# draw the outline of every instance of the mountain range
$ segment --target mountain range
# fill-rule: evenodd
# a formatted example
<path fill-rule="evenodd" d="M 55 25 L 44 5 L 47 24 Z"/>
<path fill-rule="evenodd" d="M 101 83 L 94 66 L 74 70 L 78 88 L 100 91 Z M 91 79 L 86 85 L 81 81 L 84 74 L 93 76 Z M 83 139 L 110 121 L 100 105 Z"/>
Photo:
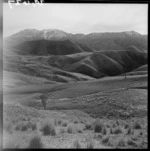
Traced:
<path fill-rule="evenodd" d="M 63 31 L 54 29 L 43 30 L 29 29 L 25 29 L 9 37 L 5 38 L 4 43 L 4 66 L 6 82 L 7 81 L 11 82 L 6 84 L 10 86 L 33 84 L 56 83 L 66 83 L 89 80 L 92 80 L 108 76 L 116 76 L 133 71 L 142 66 L 147 64 L 147 35 L 142 35 L 134 31 L 130 31 L 114 33 L 93 33 L 85 35 L 83 34 L 75 34 L 67 33 Z"/>

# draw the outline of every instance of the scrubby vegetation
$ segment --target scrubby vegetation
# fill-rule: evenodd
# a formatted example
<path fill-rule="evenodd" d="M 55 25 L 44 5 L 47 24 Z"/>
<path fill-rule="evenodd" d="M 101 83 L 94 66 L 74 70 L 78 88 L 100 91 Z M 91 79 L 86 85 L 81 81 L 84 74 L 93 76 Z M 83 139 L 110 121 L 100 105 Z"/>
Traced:
<path fill-rule="evenodd" d="M 82 148 L 81 145 L 77 139 L 75 142 L 74 140 L 73 147 L 74 148 L 78 149 Z"/>
<path fill-rule="evenodd" d="M 31 149 L 37 149 L 44 148 L 44 146 L 40 137 L 41 136 L 33 136 L 35 137 L 31 138 L 31 140 L 30 140 L 28 148 Z"/>
<path fill-rule="evenodd" d="M 41 130 L 43 133 L 43 135 L 52 135 L 52 136 L 56 135 L 56 132 L 53 124 L 49 122 L 48 122 L 44 123 L 44 124 L 41 129 Z"/>
<path fill-rule="evenodd" d="M 104 125 L 100 120 L 101 119 L 97 119 L 93 124 L 94 132 L 99 133 L 101 133 L 103 131 Z"/>
<path fill-rule="evenodd" d="M 127 120 L 113 119 L 102 118 L 92 119 L 81 122 L 79 121 L 84 121 L 76 118 L 72 120 L 72 115 L 70 119 L 69 119 L 52 118 L 44 115 L 36 119 L 30 116 L 30 118 L 22 116 L 16 118 L 10 118 L 6 117 L 4 124 L 5 125 L 4 130 L 4 135 L 8 134 L 7 138 L 14 140 L 10 144 L 4 143 L 4 147 L 13 148 L 28 148 L 46 148 L 51 147 L 57 148 L 58 146 L 61 148 L 85 148 L 89 149 L 98 148 L 139 148 L 147 148 L 148 144 L 147 139 L 147 134 L 146 129 L 147 131 L 146 119 L 139 120 L 141 118 L 137 118 Z M 34 137 L 28 137 L 32 135 Z M 13 137 L 16 136 L 16 138 Z"/>

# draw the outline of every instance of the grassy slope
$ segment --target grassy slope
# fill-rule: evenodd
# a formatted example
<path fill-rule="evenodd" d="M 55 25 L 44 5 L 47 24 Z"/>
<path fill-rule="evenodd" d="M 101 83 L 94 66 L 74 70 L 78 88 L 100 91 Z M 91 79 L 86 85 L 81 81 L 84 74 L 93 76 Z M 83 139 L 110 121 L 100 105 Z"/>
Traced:
<path fill-rule="evenodd" d="M 21 94 L 40 93 L 51 93 L 51 97 L 54 98 L 58 98 L 75 97 L 92 93 L 114 89 L 118 89 L 124 87 L 124 88 L 137 87 L 147 87 L 147 75 L 142 75 L 138 76 L 128 76 L 126 80 L 122 76 L 114 77 L 106 77 L 101 79 L 83 82 L 79 82 L 63 84 L 56 84 L 58 85 L 52 84 L 47 84 L 38 86 L 36 85 L 22 86 L 4 90 L 4 94 L 6 93 L 17 94 Z"/>

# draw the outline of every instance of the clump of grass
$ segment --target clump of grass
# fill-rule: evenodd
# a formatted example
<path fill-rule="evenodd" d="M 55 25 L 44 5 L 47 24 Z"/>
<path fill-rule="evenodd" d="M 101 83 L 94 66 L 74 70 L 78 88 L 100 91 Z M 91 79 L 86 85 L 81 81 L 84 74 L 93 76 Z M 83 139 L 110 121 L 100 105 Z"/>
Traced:
<path fill-rule="evenodd" d="M 60 128 L 59 132 L 61 133 L 65 133 L 66 132 L 64 128 Z"/>
<path fill-rule="evenodd" d="M 137 147 L 137 144 L 134 140 L 130 139 L 127 141 L 127 144 L 130 146 Z"/>
<path fill-rule="evenodd" d="M 33 148 L 36 149 L 44 148 L 44 146 L 40 137 L 41 136 L 34 136 L 34 137 L 30 139 L 32 140 L 30 140 L 28 148 L 33 149 Z"/>
<path fill-rule="evenodd" d="M 113 134 L 113 130 L 114 129 L 110 128 L 110 134 Z"/>
<path fill-rule="evenodd" d="M 52 135 L 52 136 L 56 135 L 56 132 L 53 124 L 49 122 L 45 123 L 42 127 L 41 130 L 43 133 L 43 135 Z"/>
<path fill-rule="evenodd" d="M 107 134 L 107 130 L 106 127 L 103 127 L 103 129 L 102 134 L 105 135 Z"/>
<path fill-rule="evenodd" d="M 121 137 L 120 139 L 119 137 L 116 143 L 116 148 L 123 147 L 127 146 L 126 145 L 126 144 L 125 140 Z"/>
<path fill-rule="evenodd" d="M 4 129 L 8 132 L 10 133 L 12 128 L 11 124 L 13 123 L 5 122 L 4 125 Z"/>
<path fill-rule="evenodd" d="M 62 121 L 60 120 L 58 120 L 58 125 L 61 125 L 62 123 Z"/>
<path fill-rule="evenodd" d="M 113 133 L 116 134 L 121 134 L 122 133 L 122 129 L 121 128 L 118 128 L 114 129 Z"/>
<path fill-rule="evenodd" d="M 75 142 L 74 140 L 73 147 L 74 148 L 78 149 L 82 148 L 82 147 L 78 140 L 76 140 Z"/>
<path fill-rule="evenodd" d="M 69 125 L 67 129 L 68 134 L 69 133 L 73 133 L 74 131 L 74 127 L 70 125 Z"/>
<path fill-rule="evenodd" d="M 105 136 L 103 137 L 101 142 L 106 145 L 109 143 L 109 136 Z"/>
<path fill-rule="evenodd" d="M 90 139 L 87 143 L 87 149 L 93 149 L 94 148 L 94 144 L 92 140 Z"/>
<path fill-rule="evenodd" d="M 36 123 L 30 121 L 27 123 L 27 127 L 32 129 L 33 130 L 37 129 L 37 127 Z"/>
<path fill-rule="evenodd" d="M 127 128 L 131 127 L 127 124 L 125 124 L 124 127 L 125 129 L 129 129 Z"/>
<path fill-rule="evenodd" d="M 142 130 L 139 134 L 139 135 L 143 135 L 143 134 Z"/>
<path fill-rule="evenodd" d="M 116 121 L 116 125 L 118 125 L 119 127 L 120 124 L 118 120 Z"/>
<path fill-rule="evenodd" d="M 120 137 L 120 136 L 116 138 L 117 137 L 111 136 L 106 135 L 106 137 L 105 135 L 102 139 L 102 142 L 103 144 L 108 146 L 112 146 L 116 148 L 120 148 L 121 146 L 121 148 L 126 146 L 126 142 L 124 138 L 125 137 Z"/>
<path fill-rule="evenodd" d="M 22 128 L 21 129 L 22 131 L 26 131 L 28 128 L 29 127 L 25 124 L 22 124 Z"/>
<path fill-rule="evenodd" d="M 82 130 L 80 129 L 76 130 L 79 132 L 77 133 L 82 133 Z"/>
<path fill-rule="evenodd" d="M 22 129 L 22 123 L 20 123 L 15 126 L 15 130 L 17 130 L 17 131 Z"/>
<path fill-rule="evenodd" d="M 78 121 L 74 121 L 74 124 L 78 124 Z"/>
<path fill-rule="evenodd" d="M 85 128 L 85 130 L 91 130 L 92 129 L 92 125 L 88 123 L 86 123 Z"/>
<path fill-rule="evenodd" d="M 131 127 L 129 127 L 127 131 L 127 135 L 129 135 L 133 134 L 133 131 Z"/>
<path fill-rule="evenodd" d="M 36 130 L 37 128 L 37 127 L 36 123 L 32 123 L 32 130 Z"/>
<path fill-rule="evenodd" d="M 67 125 L 67 123 L 65 122 L 61 124 L 63 125 L 61 126 L 66 127 Z"/>
<path fill-rule="evenodd" d="M 63 122 L 59 119 L 55 119 L 54 123 L 55 125 L 55 126 L 63 124 L 61 123 Z"/>
<path fill-rule="evenodd" d="M 133 129 L 142 129 L 142 127 L 140 123 L 139 122 L 135 122 L 133 125 Z"/>
<path fill-rule="evenodd" d="M 101 122 L 100 122 L 99 118 L 98 120 L 95 120 L 97 121 L 93 124 L 94 132 L 99 133 L 101 133 L 104 127 L 104 124 Z"/>

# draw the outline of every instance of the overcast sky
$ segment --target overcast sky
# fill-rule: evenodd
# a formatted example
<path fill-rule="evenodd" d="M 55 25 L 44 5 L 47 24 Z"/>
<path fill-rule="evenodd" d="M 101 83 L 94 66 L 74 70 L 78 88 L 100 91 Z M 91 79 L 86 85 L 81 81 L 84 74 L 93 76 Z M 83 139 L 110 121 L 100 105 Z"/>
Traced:
<path fill-rule="evenodd" d="M 112 32 L 131 31 L 133 30 L 142 34 L 147 34 L 147 30 L 148 6 L 147 4 L 84 4 L 44 4 L 41 6 L 36 3 L 35 7 L 31 4 L 27 6 L 21 3 L 19 6 L 12 4 L 12 10 L 7 2 L 5 3 L 3 9 L 3 31 L 4 37 L 8 36 L 17 32 L 21 30 L 29 28 L 36 29 L 59 29 L 74 34 L 78 33 L 82 33 L 86 34 L 94 32 Z"/>

